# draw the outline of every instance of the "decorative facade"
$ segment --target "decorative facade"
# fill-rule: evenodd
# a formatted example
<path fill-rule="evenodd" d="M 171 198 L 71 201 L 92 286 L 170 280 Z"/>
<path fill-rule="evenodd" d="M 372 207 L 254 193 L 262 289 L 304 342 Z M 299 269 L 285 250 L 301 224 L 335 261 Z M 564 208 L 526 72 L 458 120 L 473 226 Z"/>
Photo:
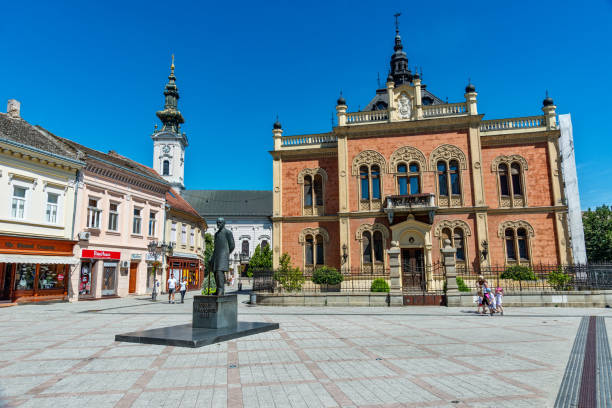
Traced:
<path fill-rule="evenodd" d="M 543 100 L 542 114 L 528 117 L 486 120 L 478 111 L 476 89 L 471 83 L 466 86 L 463 101 L 455 103 L 444 102 L 428 90 L 419 73 L 410 71 L 398 29 L 386 87 L 379 90 L 363 111 L 349 112 L 346 100 L 341 95 L 337 102 L 337 124 L 329 133 L 286 136 L 278 120 L 273 127 L 273 250 L 276 267 L 283 252 L 289 253 L 295 265 L 307 269 L 323 264 L 346 270 L 353 269 L 367 270 L 388 268 L 387 251 L 396 240 L 401 250 L 402 269 L 411 266 L 425 268 L 440 260 L 440 250 L 443 240 L 450 239 L 457 252 L 457 264 L 472 269 L 501 264 L 569 263 L 573 261 L 566 215 L 568 208 L 564 195 L 559 152 L 559 130 L 554 102 L 548 96 Z"/>

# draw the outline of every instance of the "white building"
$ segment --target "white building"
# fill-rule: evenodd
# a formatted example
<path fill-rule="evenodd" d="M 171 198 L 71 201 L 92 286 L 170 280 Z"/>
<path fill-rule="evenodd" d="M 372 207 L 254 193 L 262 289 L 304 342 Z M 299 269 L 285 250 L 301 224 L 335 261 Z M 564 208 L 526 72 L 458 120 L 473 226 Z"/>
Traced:
<path fill-rule="evenodd" d="M 226 222 L 226 228 L 232 231 L 236 246 L 230 257 L 230 267 L 235 273 L 239 272 L 239 267 L 248 263 L 258 245 L 270 245 L 273 249 L 272 236 L 272 191 L 234 190 L 187 190 L 183 192 L 183 196 L 198 212 L 207 222 L 208 228 L 206 232 L 214 235 L 217 229 L 217 217 L 223 217 Z"/>

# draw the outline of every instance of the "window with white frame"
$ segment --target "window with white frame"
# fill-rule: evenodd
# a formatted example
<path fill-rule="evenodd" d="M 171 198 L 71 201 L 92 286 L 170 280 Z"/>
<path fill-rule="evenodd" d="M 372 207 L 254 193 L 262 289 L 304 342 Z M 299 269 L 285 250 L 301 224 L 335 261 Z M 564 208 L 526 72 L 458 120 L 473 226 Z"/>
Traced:
<path fill-rule="evenodd" d="M 101 210 L 98 206 L 99 199 L 95 198 L 89 198 L 88 203 L 88 208 L 87 227 L 92 228 L 99 229 L 100 227 Z"/>
<path fill-rule="evenodd" d="M 109 209 L 108 230 L 111 231 L 118 231 L 118 208 L 119 204 L 117 203 L 112 203 L 112 201 L 109 205 Z"/>
<path fill-rule="evenodd" d="M 141 213 L 142 209 L 138 208 L 134 208 L 133 230 L 132 233 L 136 235 L 140 235 L 141 233 L 142 218 Z"/>
<path fill-rule="evenodd" d="M 25 218 L 25 212 L 26 196 L 27 188 L 19 186 L 13 186 L 13 193 L 11 210 L 11 214 L 12 218 L 21 219 Z"/>
<path fill-rule="evenodd" d="M 149 224 L 148 235 L 151 236 L 155 236 L 156 230 L 156 212 L 151 211 L 150 214 L 149 220 Z"/>
<path fill-rule="evenodd" d="M 59 194 L 55 193 L 47 192 L 46 217 L 46 222 L 51 223 L 57 223 L 58 210 Z"/>
<path fill-rule="evenodd" d="M 190 234 L 190 246 L 195 246 L 195 230 L 192 228 L 191 227 Z"/>
<path fill-rule="evenodd" d="M 174 243 L 178 242 L 177 241 L 177 224 L 176 222 L 172 222 L 171 228 L 171 232 L 170 241 Z"/>
<path fill-rule="evenodd" d="M 185 224 L 182 225 L 181 236 L 181 241 L 182 245 L 186 245 L 187 243 L 187 228 Z"/>

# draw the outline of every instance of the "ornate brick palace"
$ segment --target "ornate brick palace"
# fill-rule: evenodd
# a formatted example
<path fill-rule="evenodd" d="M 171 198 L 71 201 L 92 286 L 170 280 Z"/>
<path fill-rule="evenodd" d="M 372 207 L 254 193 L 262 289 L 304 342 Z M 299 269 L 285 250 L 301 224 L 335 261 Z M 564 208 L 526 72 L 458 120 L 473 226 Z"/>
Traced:
<path fill-rule="evenodd" d="M 273 223 L 274 265 L 278 266 L 280 255 L 287 251 L 295 265 L 306 271 L 323 264 L 346 270 L 376 271 L 389 268 L 388 250 L 394 240 L 400 244 L 402 267 L 426 267 L 439 261 L 442 242 L 448 238 L 456 249 L 457 265 L 476 269 L 492 265 L 552 263 L 566 264 L 573 262 L 567 216 L 568 209 L 560 167 L 559 141 L 560 133 L 553 100 L 547 96 L 543 101 L 542 114 L 528 117 L 486 120 L 478 113 L 477 92 L 471 83 L 465 87 L 465 100 L 457 103 L 444 102 L 429 91 L 417 73 L 410 71 L 398 29 L 385 88 L 378 90 L 364 110 L 350 112 L 342 95 L 337 102 L 337 125 L 328 133 L 285 136 L 278 120 L 273 126 Z"/>

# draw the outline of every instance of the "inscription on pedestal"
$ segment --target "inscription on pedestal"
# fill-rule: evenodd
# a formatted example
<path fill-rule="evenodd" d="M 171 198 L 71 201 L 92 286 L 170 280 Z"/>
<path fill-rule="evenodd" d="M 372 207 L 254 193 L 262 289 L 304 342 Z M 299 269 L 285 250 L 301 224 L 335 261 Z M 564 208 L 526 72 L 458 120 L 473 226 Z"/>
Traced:
<path fill-rule="evenodd" d="M 237 323 L 237 295 L 209 296 L 198 296 L 194 296 L 193 311 L 193 320 L 192 327 L 197 328 L 218 328 L 235 327 Z"/>
<path fill-rule="evenodd" d="M 200 317 L 207 318 L 211 317 L 212 314 L 216 314 L 217 312 L 217 304 L 215 303 L 200 303 L 196 305 L 196 311 L 194 311 L 200 315 Z"/>

